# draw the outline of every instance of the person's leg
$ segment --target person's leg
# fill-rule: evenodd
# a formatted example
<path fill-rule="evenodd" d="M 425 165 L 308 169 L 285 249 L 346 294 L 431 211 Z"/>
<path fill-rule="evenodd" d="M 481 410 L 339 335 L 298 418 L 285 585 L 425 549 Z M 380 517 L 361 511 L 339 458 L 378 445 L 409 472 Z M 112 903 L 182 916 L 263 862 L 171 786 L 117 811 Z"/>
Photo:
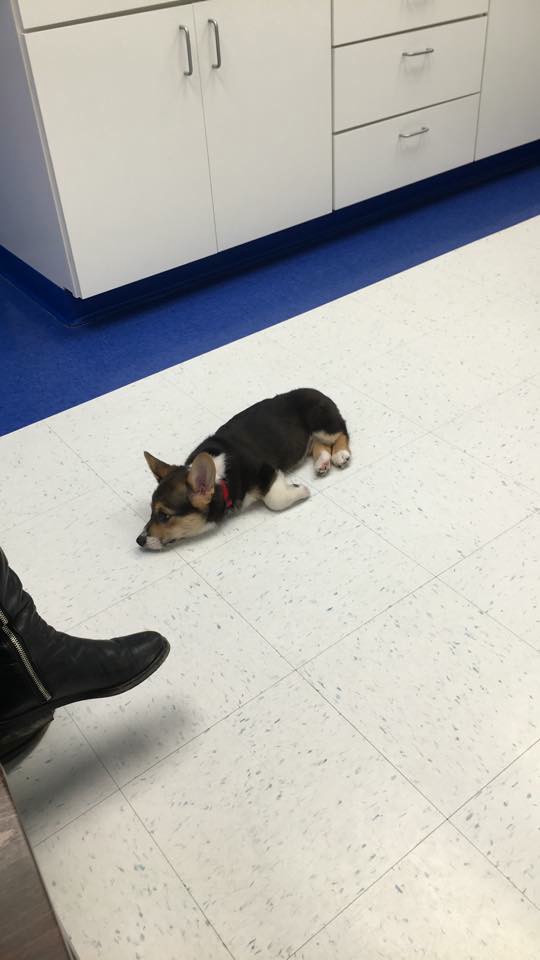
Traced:
<path fill-rule="evenodd" d="M 6 556 L 0 548 L 0 761 L 21 748 L 53 719 L 55 708 L 80 700 L 111 696 L 129 690 L 152 674 L 165 661 L 170 649 L 168 642 L 159 633 L 145 632 L 107 640 L 92 640 L 73 637 L 52 628 L 37 613 L 33 600 L 24 590 L 18 577 L 9 566 Z"/>

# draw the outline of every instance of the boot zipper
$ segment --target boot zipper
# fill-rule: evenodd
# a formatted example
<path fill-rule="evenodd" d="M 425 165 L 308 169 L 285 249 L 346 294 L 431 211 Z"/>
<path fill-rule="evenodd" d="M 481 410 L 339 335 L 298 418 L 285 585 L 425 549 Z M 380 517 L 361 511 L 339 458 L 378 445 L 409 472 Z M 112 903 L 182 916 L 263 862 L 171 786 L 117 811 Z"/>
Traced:
<path fill-rule="evenodd" d="M 10 628 L 8 618 L 0 607 L 0 628 L 10 641 L 15 648 L 28 674 L 43 697 L 47 701 L 52 699 L 51 695 L 38 677 L 25 651 L 21 642 L 15 634 Z"/>

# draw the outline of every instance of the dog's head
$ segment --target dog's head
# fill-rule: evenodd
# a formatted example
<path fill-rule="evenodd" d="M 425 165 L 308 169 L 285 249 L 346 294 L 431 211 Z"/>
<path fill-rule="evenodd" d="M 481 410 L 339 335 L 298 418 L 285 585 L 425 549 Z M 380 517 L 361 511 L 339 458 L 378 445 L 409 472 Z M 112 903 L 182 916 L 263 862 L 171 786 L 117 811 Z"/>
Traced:
<path fill-rule="evenodd" d="M 208 522 L 209 507 L 214 495 L 216 476 L 216 466 L 212 457 L 206 453 L 199 454 L 189 466 L 177 466 L 166 464 L 145 451 L 144 456 L 151 471 L 157 480 L 158 485 L 152 497 L 150 519 L 137 539 L 137 543 L 144 549 L 159 550 L 182 539 L 202 533 Z"/>

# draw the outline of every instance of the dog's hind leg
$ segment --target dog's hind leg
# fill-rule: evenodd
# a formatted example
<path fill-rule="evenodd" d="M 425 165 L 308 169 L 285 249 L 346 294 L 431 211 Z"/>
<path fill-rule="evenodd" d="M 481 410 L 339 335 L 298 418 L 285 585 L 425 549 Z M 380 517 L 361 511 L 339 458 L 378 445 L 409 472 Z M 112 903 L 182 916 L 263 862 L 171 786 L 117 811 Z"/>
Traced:
<path fill-rule="evenodd" d="M 351 455 L 348 435 L 344 432 L 339 435 L 333 444 L 332 449 L 331 458 L 332 462 L 336 467 L 343 468 L 350 462 Z"/>
<path fill-rule="evenodd" d="M 324 476 L 331 470 L 331 456 L 332 450 L 331 446 L 322 442 L 314 437 L 311 453 L 313 459 L 315 472 L 317 475 Z"/>
<path fill-rule="evenodd" d="M 263 497 L 263 501 L 268 508 L 275 511 L 285 510 L 294 504 L 309 497 L 311 492 L 307 486 L 300 484 L 289 483 L 281 471 L 278 471 L 272 483 L 267 492 Z"/>
<path fill-rule="evenodd" d="M 351 456 L 348 430 L 344 419 L 334 401 L 330 398 L 316 391 L 305 391 L 304 402 L 304 417 L 306 425 L 311 434 L 313 440 L 312 451 L 316 473 L 324 473 L 329 469 L 328 454 L 333 465 L 340 468 L 344 467 L 349 463 Z M 322 469 L 324 460 L 326 469 Z"/>

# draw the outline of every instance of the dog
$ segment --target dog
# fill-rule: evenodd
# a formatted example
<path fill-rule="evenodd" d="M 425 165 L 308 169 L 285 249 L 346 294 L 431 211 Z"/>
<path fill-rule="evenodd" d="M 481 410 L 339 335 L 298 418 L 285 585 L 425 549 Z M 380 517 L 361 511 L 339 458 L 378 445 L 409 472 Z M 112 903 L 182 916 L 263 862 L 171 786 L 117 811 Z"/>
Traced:
<path fill-rule="evenodd" d="M 281 511 L 310 496 L 309 488 L 302 484 L 288 482 L 284 475 L 308 456 L 312 456 L 316 475 L 326 475 L 333 465 L 342 469 L 350 463 L 351 454 L 346 424 L 337 406 L 331 399 L 315 389 L 303 388 L 260 401 L 236 415 L 198 446 L 181 466 L 170 465 L 145 452 L 145 459 L 158 484 L 152 497 L 150 519 L 135 542 L 143 549 L 160 550 L 189 537 L 193 537 L 220 523 L 234 510 L 261 499 L 270 510 Z"/>

